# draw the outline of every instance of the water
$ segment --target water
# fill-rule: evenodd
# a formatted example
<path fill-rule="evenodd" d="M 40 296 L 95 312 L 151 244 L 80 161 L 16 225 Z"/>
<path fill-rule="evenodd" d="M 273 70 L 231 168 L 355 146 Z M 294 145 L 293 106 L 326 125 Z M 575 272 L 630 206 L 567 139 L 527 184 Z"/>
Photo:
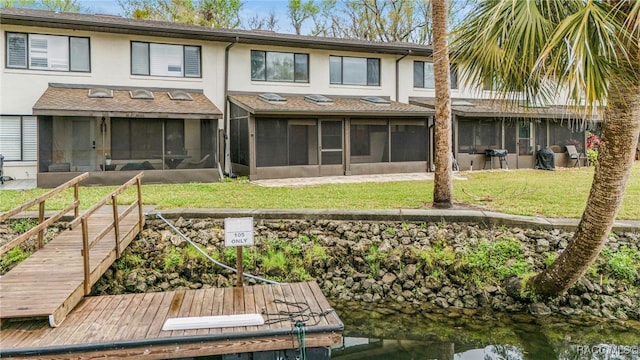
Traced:
<path fill-rule="evenodd" d="M 582 359 L 607 360 L 611 359 L 640 360 L 640 321 L 611 321 L 558 317 L 535 317 L 524 314 L 481 314 L 466 310 L 443 311 L 438 308 L 416 308 L 409 305 L 388 304 L 384 306 L 369 306 L 359 303 L 336 305 L 336 311 L 345 325 L 343 345 L 332 349 L 332 360 L 427 359 L 491 360 L 495 359 L 524 360 Z"/>

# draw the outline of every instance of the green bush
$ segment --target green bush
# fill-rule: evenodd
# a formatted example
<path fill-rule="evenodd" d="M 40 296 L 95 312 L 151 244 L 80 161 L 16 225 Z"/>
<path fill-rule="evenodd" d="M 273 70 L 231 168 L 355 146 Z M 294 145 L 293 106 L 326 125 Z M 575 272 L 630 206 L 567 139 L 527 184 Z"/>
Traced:
<path fill-rule="evenodd" d="M 178 249 L 174 247 L 170 251 L 164 258 L 164 270 L 168 272 L 173 272 L 179 267 L 183 265 L 184 261 L 183 257 Z"/>
<path fill-rule="evenodd" d="M 37 225 L 37 221 L 33 219 L 25 219 L 27 218 L 11 222 L 11 227 L 12 231 L 18 234 L 21 234 L 26 232 Z"/>
<path fill-rule="evenodd" d="M 522 276 L 530 271 L 530 267 L 525 258 L 523 249 L 521 243 L 514 239 L 503 239 L 494 241 L 482 241 L 469 247 L 463 256 L 463 261 L 471 272 L 479 275 L 478 279 L 482 279 L 500 281 L 513 276 Z"/>
<path fill-rule="evenodd" d="M 632 283 L 638 280 L 638 274 L 640 271 L 640 251 L 624 246 L 621 246 L 616 252 L 607 249 L 603 250 L 602 254 L 606 261 L 606 265 L 613 276 L 614 277 L 621 280 L 626 280 Z"/>
<path fill-rule="evenodd" d="M 23 250 L 21 247 L 17 246 L 10 250 L 5 254 L 2 257 L 0 261 L 0 274 L 4 274 L 12 268 L 24 260 L 29 257 L 30 253 Z"/>

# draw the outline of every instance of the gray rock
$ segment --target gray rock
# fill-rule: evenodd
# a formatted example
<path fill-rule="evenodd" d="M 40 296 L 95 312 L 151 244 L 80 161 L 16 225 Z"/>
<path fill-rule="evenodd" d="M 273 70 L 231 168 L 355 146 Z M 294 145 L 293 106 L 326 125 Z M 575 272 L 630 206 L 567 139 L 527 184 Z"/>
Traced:
<path fill-rule="evenodd" d="M 386 285 L 391 285 L 396 279 L 397 278 L 395 274 L 389 272 L 385 274 L 382 279 L 382 283 Z"/>
<path fill-rule="evenodd" d="M 437 297 L 434 302 L 436 305 L 442 308 L 446 308 L 445 309 L 449 307 L 449 304 L 446 299 L 441 297 Z"/>
<path fill-rule="evenodd" d="M 551 314 L 551 311 L 547 305 L 543 303 L 539 302 L 535 303 L 533 303 L 529 305 L 529 310 L 531 314 L 536 315 L 542 316 Z"/>

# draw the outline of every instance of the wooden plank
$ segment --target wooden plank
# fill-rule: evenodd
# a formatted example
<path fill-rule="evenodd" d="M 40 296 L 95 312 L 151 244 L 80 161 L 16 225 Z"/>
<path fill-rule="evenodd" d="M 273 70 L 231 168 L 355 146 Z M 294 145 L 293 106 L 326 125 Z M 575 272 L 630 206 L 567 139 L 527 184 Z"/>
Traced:
<path fill-rule="evenodd" d="M 307 284 L 314 295 L 319 306 L 323 311 L 327 311 L 330 309 L 332 310 L 331 313 L 326 315 L 327 320 L 330 324 L 341 325 L 343 324 L 339 319 L 335 311 L 328 301 L 326 297 L 325 297 L 317 283 L 313 282 L 308 282 Z"/>
<path fill-rule="evenodd" d="M 75 326 L 66 326 L 56 329 L 59 331 L 50 331 L 47 336 L 40 339 L 39 344 L 59 344 L 68 339 L 72 339 L 76 337 L 78 332 L 84 333 L 82 323 L 90 323 L 101 314 L 103 306 L 110 300 L 109 297 L 100 297 L 94 299 L 86 298 L 82 300 L 75 310 L 70 320 L 70 325 L 75 323 Z M 37 346 L 37 343 L 30 346 Z"/>
<path fill-rule="evenodd" d="M 293 290 L 296 297 L 302 301 L 306 302 L 309 306 L 309 310 L 316 315 L 307 323 L 315 325 L 328 325 L 328 321 L 325 316 L 319 315 L 318 314 L 322 314 L 324 311 L 320 306 L 315 296 L 309 287 L 307 281 L 302 283 L 296 283 L 290 284 Z"/>
<path fill-rule="evenodd" d="M 133 326 L 130 328 L 131 332 L 129 334 L 126 338 L 131 339 L 143 339 L 147 334 L 149 330 L 153 320 L 158 313 L 162 309 L 161 305 L 165 297 L 169 297 L 173 293 L 149 293 L 145 294 L 145 304 L 147 299 L 150 299 L 147 307 L 142 314 L 141 320 L 137 322 L 137 326 Z"/>
<path fill-rule="evenodd" d="M 162 303 L 158 309 L 158 311 L 152 320 L 148 331 L 146 337 L 147 338 L 165 337 L 170 336 L 171 332 L 169 331 L 161 331 L 162 327 L 166 319 L 171 317 L 175 317 L 179 310 L 185 294 L 184 290 L 168 293 L 169 296 L 165 296 Z"/>
<path fill-rule="evenodd" d="M 216 288 L 210 288 L 205 290 L 199 290 L 203 295 L 203 300 L 202 302 L 199 316 L 213 316 L 214 299 Z M 196 335 L 204 335 L 209 334 L 209 329 L 196 329 Z"/>
<path fill-rule="evenodd" d="M 268 317 L 263 313 L 267 313 L 267 306 L 265 300 L 264 292 L 263 290 L 265 286 L 255 285 L 257 286 L 252 286 L 254 297 L 254 304 L 255 312 L 258 313 L 263 314 L 263 318 L 265 318 L 265 323 Z M 269 329 L 271 328 L 271 324 L 267 323 L 263 326 Z"/>
<path fill-rule="evenodd" d="M 27 321 L 11 323 L 8 328 L 1 330 L 0 343 L 4 349 L 17 349 L 15 341 L 20 338 L 24 348 L 45 347 L 74 344 L 114 343 L 114 350 L 101 350 L 97 353 L 63 354 L 67 357 L 104 356 L 111 354 L 133 354 L 150 358 L 171 357 L 172 351 L 185 356 L 201 356 L 218 354 L 297 348 L 297 342 L 291 335 L 283 336 L 198 342 L 194 344 L 187 343 L 145 346 L 132 349 L 116 349 L 118 341 L 150 339 L 162 337 L 187 335 L 187 331 L 161 332 L 161 328 L 166 318 L 185 315 L 190 316 L 204 316 L 236 313 L 242 306 L 247 313 L 264 307 L 278 319 L 281 311 L 285 313 L 300 310 L 293 306 L 273 303 L 275 299 L 300 302 L 304 297 L 314 311 L 324 310 L 320 300 L 326 301 L 316 283 L 301 283 L 299 284 L 260 285 L 245 289 L 228 288 L 224 289 L 191 290 L 161 293 L 117 295 L 84 299 L 80 305 L 59 328 L 39 327 Z M 337 345 L 342 338 L 340 333 L 322 334 L 307 332 L 306 343 L 308 347 Z M 285 316 L 281 322 L 275 324 L 249 328 L 245 327 L 227 328 L 224 333 L 230 330 L 243 333 L 248 330 L 279 329 L 289 332 L 293 323 Z M 200 329 L 188 335 L 206 334 L 208 329 Z M 242 302 L 237 301 L 240 297 L 233 294 L 242 289 Z M 342 325 L 336 316 L 330 323 Z M 37 337 L 28 332 L 32 327 Z M 193 348 L 192 352 L 181 352 Z"/>
<path fill-rule="evenodd" d="M 184 291 L 184 297 L 180 306 L 177 314 L 173 316 L 167 318 L 178 318 L 189 317 L 193 303 L 195 295 L 195 290 Z M 185 334 L 185 330 L 172 330 L 170 336 L 175 337 L 183 336 Z"/>
<path fill-rule="evenodd" d="M 189 312 L 187 316 L 192 317 L 197 317 L 202 316 L 202 309 L 204 298 L 205 291 L 194 291 L 194 296 L 192 304 Z M 197 334 L 198 329 L 193 329 L 191 330 L 185 330 L 183 336 L 192 336 Z"/>
<path fill-rule="evenodd" d="M 213 307 L 212 310 L 212 315 L 216 316 L 217 315 L 224 315 L 224 300 L 225 288 L 216 288 L 215 290 Z M 209 329 L 209 334 L 213 334 L 222 332 L 222 329 L 218 328 Z"/>
<path fill-rule="evenodd" d="M 281 336 L 277 337 L 245 339 L 241 339 L 236 341 L 224 341 L 172 344 L 163 345 L 143 346 L 136 348 L 122 348 L 111 350 L 101 350 L 98 352 L 90 352 L 74 353 L 73 358 L 102 358 L 106 357 L 121 358 L 138 358 L 153 359 L 184 358 L 204 356 L 210 356 L 240 353 L 250 351 L 268 351 L 288 349 L 291 342 L 291 336 Z M 342 343 L 342 336 L 338 334 L 328 334 L 308 334 L 306 338 L 306 343 L 308 347 L 326 347 Z M 56 354 L 47 356 L 48 359 L 69 359 L 69 354 Z"/>
<path fill-rule="evenodd" d="M 245 307 L 244 290 L 244 286 L 242 287 L 233 287 L 234 305 L 233 314 L 245 314 Z M 230 330 L 235 332 L 238 331 L 246 331 L 246 327 L 236 327 Z"/>
<path fill-rule="evenodd" d="M 101 342 L 110 339 L 116 338 L 119 330 L 118 324 L 122 319 L 131 301 L 135 296 L 135 294 L 126 294 L 121 296 L 116 297 L 119 301 L 115 300 L 110 304 L 109 308 L 105 310 L 104 315 L 93 322 L 98 326 L 93 326 L 90 332 L 88 332 L 86 337 L 82 337 L 81 342 L 87 343 L 94 342 Z"/>
<path fill-rule="evenodd" d="M 0 349 L 15 348 L 21 346 L 18 344 L 25 343 L 30 344 L 37 338 L 46 334 L 45 330 L 51 330 L 46 320 L 40 319 L 41 320 L 34 319 L 32 320 L 27 320 L 23 322 L 8 322 L 2 329 L 2 335 L 0 338 Z"/>
<path fill-rule="evenodd" d="M 130 329 L 132 329 L 138 326 L 138 321 L 144 314 L 150 301 L 150 298 L 146 304 L 145 304 L 143 299 L 148 298 L 145 293 L 135 293 L 137 294 L 132 294 L 132 298 L 120 321 L 117 325 L 119 330 L 116 333 L 118 339 L 128 339 L 128 333 L 134 331 Z"/>
<path fill-rule="evenodd" d="M 256 313 L 260 314 L 261 312 L 256 310 L 254 294 L 254 286 L 246 286 L 242 289 L 244 289 L 244 313 L 248 314 L 251 313 Z M 248 331 L 253 331 L 258 330 L 258 326 L 249 326 L 245 328 Z"/>
<path fill-rule="evenodd" d="M 40 346 L 46 346 L 55 343 L 59 344 L 76 343 L 80 342 L 82 338 L 95 324 L 96 319 L 106 315 L 104 312 L 114 298 L 110 297 L 105 297 L 100 299 L 89 299 L 87 306 L 90 306 L 90 312 L 86 313 L 76 313 L 71 321 L 58 328 L 52 329 L 49 333 L 47 337 L 42 339 L 37 345 Z M 66 330 L 60 336 L 60 331 L 55 330 Z"/>

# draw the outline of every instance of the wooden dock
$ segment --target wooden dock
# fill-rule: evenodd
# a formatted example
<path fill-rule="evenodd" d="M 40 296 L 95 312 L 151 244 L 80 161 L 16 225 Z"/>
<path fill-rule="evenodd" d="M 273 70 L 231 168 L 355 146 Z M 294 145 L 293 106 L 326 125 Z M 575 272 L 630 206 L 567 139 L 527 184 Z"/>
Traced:
<path fill-rule="evenodd" d="M 17 208 L 0 215 L 1 222 L 35 205 L 40 205 L 39 225 L 1 247 L 4 252 L 26 240 L 32 234 L 38 234 L 39 249 L 0 278 L 0 325 L 12 319 L 29 318 L 47 318 L 51 327 L 58 326 L 72 309 L 89 293 L 91 288 L 120 255 L 122 251 L 134 239 L 144 226 L 140 188 L 141 173 L 107 197 L 80 215 L 78 209 L 78 182 L 89 176 L 84 174 L 54 190 Z M 75 186 L 75 202 L 49 219 L 44 219 L 44 202 L 52 196 L 71 186 Z M 69 229 L 62 232 L 44 246 L 42 239 L 43 229 L 61 217 L 70 209 L 75 209 L 75 217 Z M 117 202 L 117 195 L 133 184 L 138 184 L 138 200 L 121 212 Z M 113 204 L 107 205 L 110 200 Z"/>
<path fill-rule="evenodd" d="M 308 348 L 328 347 L 341 344 L 343 325 L 314 281 L 300 283 L 269 285 L 259 285 L 240 288 L 216 288 L 155 293 L 86 297 L 58 328 L 51 328 L 45 322 L 33 320 L 10 321 L 0 331 L 0 357 L 35 358 L 45 357 L 50 359 L 67 358 L 117 357 L 124 358 L 144 356 L 150 359 L 177 358 L 294 349 L 299 347 L 295 323 L 304 325 L 304 345 Z M 245 314 L 252 313 L 263 314 L 265 325 L 188 330 L 163 331 L 162 326 L 168 318 Z M 306 313 L 298 313 L 301 307 L 307 309 Z"/>

